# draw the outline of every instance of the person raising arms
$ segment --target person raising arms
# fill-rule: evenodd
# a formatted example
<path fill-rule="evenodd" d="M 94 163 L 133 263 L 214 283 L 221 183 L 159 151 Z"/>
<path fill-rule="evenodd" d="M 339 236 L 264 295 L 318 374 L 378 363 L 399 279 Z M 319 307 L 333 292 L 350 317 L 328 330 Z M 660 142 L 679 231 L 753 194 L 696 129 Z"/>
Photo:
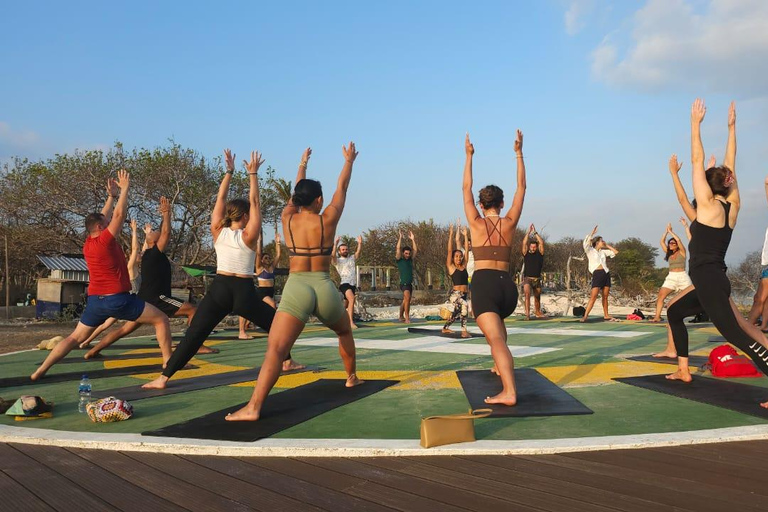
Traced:
<path fill-rule="evenodd" d="M 400 230 L 396 247 L 396 262 L 398 269 L 400 284 L 400 289 L 403 293 L 403 299 L 399 311 L 399 322 L 410 323 L 410 305 L 413 289 L 413 262 L 418 250 L 413 232 L 409 230 L 409 237 L 413 247 L 407 246 L 402 247 L 403 234 Z"/>
<path fill-rule="evenodd" d="M 453 286 L 449 295 L 448 301 L 453 308 L 450 316 L 442 328 L 442 332 L 448 334 L 452 333 L 450 326 L 458 319 L 460 319 L 461 325 L 461 335 L 464 339 L 471 337 L 467 330 L 467 324 L 468 308 L 467 295 L 469 286 L 468 279 L 468 273 L 465 261 L 465 255 L 468 251 L 468 239 L 466 227 L 463 231 L 464 241 L 464 252 L 459 247 L 459 225 L 457 222 L 456 229 L 456 244 L 455 249 L 452 245 L 453 239 L 453 225 L 450 225 L 449 230 L 446 263 L 448 274 L 451 278 Z"/>

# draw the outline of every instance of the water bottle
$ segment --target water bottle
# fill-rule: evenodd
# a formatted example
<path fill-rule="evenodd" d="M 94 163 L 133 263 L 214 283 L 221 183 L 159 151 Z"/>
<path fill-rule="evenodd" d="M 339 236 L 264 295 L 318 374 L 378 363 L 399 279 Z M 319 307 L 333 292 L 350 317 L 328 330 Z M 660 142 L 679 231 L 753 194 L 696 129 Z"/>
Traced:
<path fill-rule="evenodd" d="M 87 374 L 83 374 L 82 378 L 79 385 L 79 398 L 78 411 L 81 413 L 85 413 L 87 404 L 91 401 L 91 384 Z"/>

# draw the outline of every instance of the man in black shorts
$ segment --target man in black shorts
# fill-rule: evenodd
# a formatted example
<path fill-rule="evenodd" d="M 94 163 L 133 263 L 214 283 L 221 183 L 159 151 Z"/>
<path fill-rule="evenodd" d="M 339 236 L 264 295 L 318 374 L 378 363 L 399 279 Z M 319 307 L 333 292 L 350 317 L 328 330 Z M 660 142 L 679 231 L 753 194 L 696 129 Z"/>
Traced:
<path fill-rule="evenodd" d="M 357 278 L 357 272 L 356 261 L 360 257 L 362 244 L 362 236 L 357 236 L 357 247 L 354 255 L 350 255 L 348 245 L 344 243 L 339 244 L 340 237 L 336 238 L 334 246 L 338 248 L 338 253 L 332 254 L 332 262 L 338 271 L 340 278 L 340 283 L 339 290 L 343 295 L 346 309 L 350 320 L 350 325 L 354 330 L 358 327 L 354 322 L 353 316 L 356 292 Z"/>
<path fill-rule="evenodd" d="M 398 268 L 400 283 L 400 290 L 403 291 L 403 301 L 400 307 L 399 314 L 399 322 L 410 323 L 410 304 L 413 288 L 413 260 L 417 252 L 417 248 L 413 232 L 409 230 L 409 236 L 413 247 L 406 246 L 401 248 L 403 235 L 400 231 L 396 249 L 396 263 Z"/>
<path fill-rule="evenodd" d="M 169 318 L 186 316 L 189 325 L 196 311 L 196 306 L 181 299 L 176 298 L 171 295 L 171 283 L 172 275 L 170 262 L 164 251 L 169 241 L 171 231 L 170 204 L 167 198 L 163 196 L 160 200 L 159 212 L 162 218 L 160 231 L 153 231 L 149 225 L 145 228 L 146 236 L 141 264 L 141 284 L 138 293 L 138 297 L 157 308 Z M 123 326 L 110 332 L 94 347 L 85 356 L 86 360 L 98 356 L 101 351 L 123 337 L 135 331 L 140 325 L 135 322 L 126 322 Z M 197 353 L 217 353 L 218 349 L 212 349 L 203 345 Z"/>
<path fill-rule="evenodd" d="M 541 274 L 543 266 L 544 256 L 544 243 L 542 239 L 536 231 L 534 225 L 531 224 L 522 242 L 522 253 L 524 261 L 524 267 L 522 280 L 525 302 L 525 316 L 526 320 L 530 320 L 530 300 L 532 292 L 534 297 L 534 313 L 537 318 L 543 318 L 547 317 L 541 312 Z M 528 240 L 532 237 L 536 237 L 534 241 Z"/>

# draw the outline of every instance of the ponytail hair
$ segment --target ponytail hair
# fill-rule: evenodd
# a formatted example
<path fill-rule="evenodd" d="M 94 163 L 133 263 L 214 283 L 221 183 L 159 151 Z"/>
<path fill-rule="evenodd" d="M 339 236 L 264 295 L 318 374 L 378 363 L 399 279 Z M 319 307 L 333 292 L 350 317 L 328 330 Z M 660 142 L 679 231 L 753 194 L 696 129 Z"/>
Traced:
<path fill-rule="evenodd" d="M 294 206 L 301 207 L 308 206 L 319 197 L 322 197 L 322 188 L 319 181 L 311 179 L 302 179 L 296 183 L 291 201 Z"/>
<path fill-rule="evenodd" d="M 241 220 L 244 215 L 249 212 L 250 204 L 247 200 L 241 199 L 234 199 L 228 201 L 226 205 L 226 213 L 224 219 L 219 223 L 219 228 L 230 227 L 232 223 Z"/>

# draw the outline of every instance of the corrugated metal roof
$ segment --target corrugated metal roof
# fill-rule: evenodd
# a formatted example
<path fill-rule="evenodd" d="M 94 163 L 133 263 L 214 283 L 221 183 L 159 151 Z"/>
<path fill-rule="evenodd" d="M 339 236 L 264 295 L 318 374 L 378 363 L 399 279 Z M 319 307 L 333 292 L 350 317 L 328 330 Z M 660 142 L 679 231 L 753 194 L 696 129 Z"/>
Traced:
<path fill-rule="evenodd" d="M 60 256 L 49 256 L 37 255 L 38 259 L 50 270 L 64 270 L 89 272 L 84 258 L 79 258 Z"/>

